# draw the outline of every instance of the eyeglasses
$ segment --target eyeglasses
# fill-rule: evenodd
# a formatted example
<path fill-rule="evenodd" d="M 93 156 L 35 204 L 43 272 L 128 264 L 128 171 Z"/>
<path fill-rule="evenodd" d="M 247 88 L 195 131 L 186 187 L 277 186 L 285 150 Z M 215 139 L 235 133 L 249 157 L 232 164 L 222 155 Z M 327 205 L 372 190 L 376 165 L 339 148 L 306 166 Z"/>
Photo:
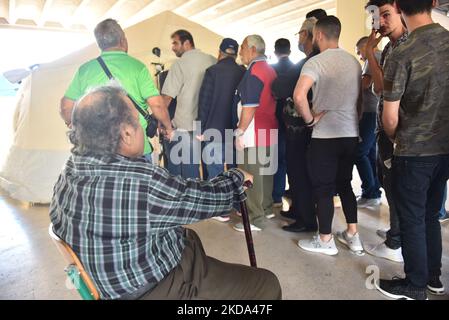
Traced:
<path fill-rule="evenodd" d="M 304 29 L 302 30 L 301 30 L 294 35 L 297 36 L 304 32 L 306 32 L 306 30 Z"/>

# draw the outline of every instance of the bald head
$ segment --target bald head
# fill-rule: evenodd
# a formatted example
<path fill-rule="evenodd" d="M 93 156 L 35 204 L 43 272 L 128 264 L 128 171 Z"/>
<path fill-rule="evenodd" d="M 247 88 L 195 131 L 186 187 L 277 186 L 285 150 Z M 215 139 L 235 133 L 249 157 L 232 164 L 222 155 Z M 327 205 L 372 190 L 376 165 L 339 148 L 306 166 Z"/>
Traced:
<path fill-rule="evenodd" d="M 136 115 L 135 115 L 130 101 L 123 89 L 113 86 L 107 86 L 94 89 L 81 98 L 75 105 L 72 116 L 72 129 L 69 134 L 70 140 L 74 146 L 72 152 L 81 155 L 93 154 L 100 155 L 108 155 L 116 153 L 119 151 L 121 139 L 121 130 L 124 125 L 139 126 Z"/>

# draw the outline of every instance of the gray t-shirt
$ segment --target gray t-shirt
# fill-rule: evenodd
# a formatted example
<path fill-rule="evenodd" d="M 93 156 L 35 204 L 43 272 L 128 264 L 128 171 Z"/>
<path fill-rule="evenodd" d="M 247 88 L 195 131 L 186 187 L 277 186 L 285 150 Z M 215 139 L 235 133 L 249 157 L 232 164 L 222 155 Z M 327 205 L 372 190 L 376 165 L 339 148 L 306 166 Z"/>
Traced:
<path fill-rule="evenodd" d="M 373 91 L 373 87 L 374 83 L 368 88 L 363 90 L 363 112 L 366 113 L 377 113 L 377 108 L 379 101 L 379 97 L 376 96 Z M 371 72 L 368 60 L 366 60 L 363 69 L 362 73 L 362 77 L 368 75 L 366 76 L 371 76 Z M 379 64 L 380 66 L 381 52 L 382 51 L 376 51 L 375 56 L 375 57 Z"/>
<path fill-rule="evenodd" d="M 318 139 L 325 139 L 358 137 L 359 135 L 357 104 L 361 86 L 361 66 L 355 57 L 342 49 L 329 49 L 310 59 L 304 66 L 302 70 L 301 76 L 308 76 L 314 80 L 313 91 L 313 110 L 316 114 L 322 111 L 328 111 L 314 128 L 312 137 Z"/>
<path fill-rule="evenodd" d="M 217 62 L 215 58 L 210 55 L 204 53 L 197 49 L 185 52 L 171 67 L 166 79 L 162 90 L 162 94 L 169 96 L 173 98 L 177 98 L 177 105 L 173 123 L 177 128 L 189 131 L 194 131 L 193 122 L 197 119 L 198 113 L 198 109 L 199 93 L 206 69 L 213 65 Z"/>

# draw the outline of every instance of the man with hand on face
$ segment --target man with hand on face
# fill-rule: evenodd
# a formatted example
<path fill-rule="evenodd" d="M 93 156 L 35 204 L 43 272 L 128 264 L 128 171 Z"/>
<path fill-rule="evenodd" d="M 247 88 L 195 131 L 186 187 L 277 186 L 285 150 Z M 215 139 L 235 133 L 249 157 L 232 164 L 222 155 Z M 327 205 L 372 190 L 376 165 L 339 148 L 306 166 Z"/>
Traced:
<path fill-rule="evenodd" d="M 397 213 L 395 201 L 392 194 L 392 177 L 391 164 L 394 146 L 386 134 L 381 120 L 383 115 L 384 99 L 383 95 L 384 85 L 383 80 L 385 63 L 394 50 L 407 41 L 408 33 L 400 14 L 394 6 L 395 0 L 370 0 L 365 7 L 376 6 L 379 8 L 380 18 L 380 30 L 373 30 L 366 44 L 366 55 L 370 68 L 373 85 L 373 90 L 376 95 L 380 96 L 377 114 L 377 141 L 378 151 L 377 170 L 380 183 L 385 192 L 388 203 L 390 216 L 390 227 L 389 231 L 379 230 L 376 232 L 385 240 L 378 244 L 367 244 L 365 248 L 368 253 L 374 256 L 390 260 L 396 262 L 403 262 L 401 247 L 401 232 L 399 219 Z M 379 43 L 386 36 L 390 41 L 383 50 L 379 64 L 376 56 L 376 51 Z"/>

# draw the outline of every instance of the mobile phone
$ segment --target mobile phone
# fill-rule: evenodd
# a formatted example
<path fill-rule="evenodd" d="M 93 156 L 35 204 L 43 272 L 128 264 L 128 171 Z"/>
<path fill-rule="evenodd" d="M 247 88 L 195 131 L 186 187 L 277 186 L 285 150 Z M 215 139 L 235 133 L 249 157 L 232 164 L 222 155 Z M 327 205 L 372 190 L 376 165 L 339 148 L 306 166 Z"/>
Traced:
<path fill-rule="evenodd" d="M 378 7 L 376 6 L 371 6 L 373 7 L 369 9 L 369 11 L 372 17 L 372 29 L 378 31 L 380 28 L 380 11 Z"/>

